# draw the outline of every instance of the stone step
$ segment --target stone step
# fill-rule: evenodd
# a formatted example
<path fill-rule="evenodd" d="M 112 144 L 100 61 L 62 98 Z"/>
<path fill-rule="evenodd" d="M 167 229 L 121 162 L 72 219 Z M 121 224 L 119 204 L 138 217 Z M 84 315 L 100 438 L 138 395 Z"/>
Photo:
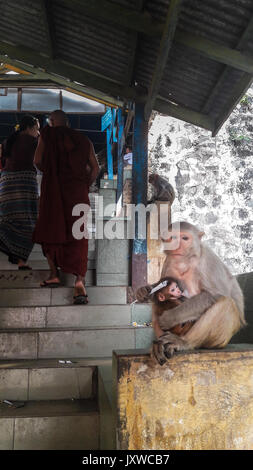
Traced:
<path fill-rule="evenodd" d="M 0 361 L 0 401 L 4 400 L 15 401 L 44 400 L 81 399 L 94 398 L 97 394 L 97 366 L 106 366 L 111 367 L 111 359 L 102 358 L 98 359 L 91 358 L 90 360 L 79 358 L 70 360 L 67 358 L 61 361 L 55 359 L 39 360 Z"/>
<path fill-rule="evenodd" d="M 33 248 L 31 252 L 31 254 L 39 253 L 44 257 L 42 250 L 42 248 L 40 244 L 34 244 Z M 95 239 L 93 238 L 89 240 L 88 245 L 88 251 L 91 252 L 95 251 Z M 0 260 L 8 255 L 3 254 L 5 253 L 0 252 Z"/>
<path fill-rule="evenodd" d="M 28 262 L 30 263 L 32 261 L 46 261 L 46 259 L 42 252 L 34 252 L 32 251 L 29 257 Z M 88 259 L 95 259 L 95 251 L 88 251 Z M 5 258 L 1 258 L 0 256 L 0 260 Z"/>
<path fill-rule="evenodd" d="M 0 360 L 19 359 L 38 359 L 55 358 L 60 359 L 82 357 L 111 357 L 113 349 L 135 349 L 150 348 L 154 335 L 152 327 L 142 327 L 122 326 L 120 327 L 103 327 L 83 328 L 79 327 L 75 328 L 55 328 L 37 329 L 33 328 L 20 330 L 9 329 L 1 330 L 0 335 Z"/>
<path fill-rule="evenodd" d="M 41 270 L 24 271 L 16 270 L 0 270 L 0 288 L 24 288 L 39 287 L 41 281 L 47 279 L 49 275 L 49 271 Z M 61 273 L 61 281 L 63 286 L 74 287 L 75 276 L 63 273 Z M 95 270 L 89 268 L 86 274 L 85 279 L 86 286 L 91 286 L 95 284 Z"/>
<path fill-rule="evenodd" d="M 135 321 L 139 326 L 151 321 L 151 305 L 140 304 L 112 305 L 89 305 L 54 306 L 49 307 L 45 306 L 39 307 L 0 307 L 0 331 L 3 329 L 41 328 L 68 327 L 85 327 L 90 328 L 116 326 L 131 326 Z"/>
<path fill-rule="evenodd" d="M 44 306 L 73 305 L 73 288 L 68 287 L 48 288 L 31 288 L 27 289 L 23 288 L 1 288 L 0 307 L 37 306 L 35 307 Z M 127 288 L 118 286 L 116 287 L 100 287 L 92 286 L 87 288 L 87 293 L 89 297 L 89 303 L 97 305 L 106 304 L 126 304 L 127 300 Z"/>
<path fill-rule="evenodd" d="M 0 370 L 0 400 L 6 399 L 10 401 L 14 400 L 51 400 L 68 399 L 73 398 L 77 399 L 92 398 L 92 375 L 94 371 L 91 367 L 86 367 L 75 369 L 63 366 L 62 368 L 48 368 L 28 370 L 18 369 Z"/>
<path fill-rule="evenodd" d="M 33 270 L 47 270 L 49 269 L 47 261 L 44 257 L 43 259 L 39 260 L 28 260 L 29 266 L 31 266 Z M 12 271 L 18 271 L 18 266 L 13 264 L 10 264 L 8 261 L 7 256 L 3 255 L 6 257 L 4 259 L 0 259 L 0 271 L 7 271 L 5 270 Z M 96 257 L 95 252 L 91 252 L 90 257 L 88 260 L 88 269 L 95 269 L 96 261 Z"/>
<path fill-rule="evenodd" d="M 85 400 L 33 401 L 25 402 L 23 407 L 17 408 L 9 408 L 6 404 L 1 404 L 0 409 L 0 450 L 79 450 L 96 450 L 99 446 L 99 416 L 96 401 L 87 399 Z"/>

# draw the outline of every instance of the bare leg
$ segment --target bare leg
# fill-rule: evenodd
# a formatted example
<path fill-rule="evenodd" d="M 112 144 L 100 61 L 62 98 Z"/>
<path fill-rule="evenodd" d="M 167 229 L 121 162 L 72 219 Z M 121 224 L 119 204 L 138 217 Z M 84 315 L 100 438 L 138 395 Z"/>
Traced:
<path fill-rule="evenodd" d="M 45 285 L 56 284 L 60 284 L 59 273 L 57 268 L 55 264 L 51 258 L 46 254 L 47 259 L 50 270 L 50 274 L 48 279 L 47 280 L 42 282 L 40 286 L 45 287 Z"/>
<path fill-rule="evenodd" d="M 226 346 L 232 337 L 241 327 L 240 318 L 240 314 L 233 299 L 226 297 L 221 297 L 212 307 L 208 309 L 186 334 L 186 335 L 181 338 L 188 343 L 193 348 L 203 347 L 204 348 L 221 348 Z"/>
<path fill-rule="evenodd" d="M 84 293 L 86 296 L 86 291 L 83 277 L 79 275 L 80 276 L 76 276 L 75 285 L 75 290 L 76 296 L 80 291 L 80 293 Z"/>
<path fill-rule="evenodd" d="M 20 259 L 18 261 L 18 268 L 21 269 L 33 269 L 31 268 L 30 268 L 28 264 L 24 261 Z"/>
<path fill-rule="evenodd" d="M 74 303 L 77 304 L 84 304 L 88 303 L 87 294 L 85 287 L 84 280 L 85 279 L 81 276 L 80 275 L 76 276 L 74 291 Z"/>

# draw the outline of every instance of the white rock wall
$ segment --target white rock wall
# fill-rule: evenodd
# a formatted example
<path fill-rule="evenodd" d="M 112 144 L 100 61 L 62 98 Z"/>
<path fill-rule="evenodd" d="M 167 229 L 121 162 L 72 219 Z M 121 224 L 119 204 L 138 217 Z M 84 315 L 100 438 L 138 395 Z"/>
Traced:
<path fill-rule="evenodd" d="M 209 245 L 223 260 L 234 274 L 249 272 L 253 271 L 253 146 L 253 89 L 250 89 L 223 126 L 217 136 L 213 138 L 209 132 L 187 123 L 170 117 L 156 114 L 150 127 L 149 136 L 149 171 L 158 173 L 169 178 L 170 183 L 174 186 L 177 196 L 172 208 L 172 220 L 186 220 L 196 225 L 206 233 L 205 240 Z"/>

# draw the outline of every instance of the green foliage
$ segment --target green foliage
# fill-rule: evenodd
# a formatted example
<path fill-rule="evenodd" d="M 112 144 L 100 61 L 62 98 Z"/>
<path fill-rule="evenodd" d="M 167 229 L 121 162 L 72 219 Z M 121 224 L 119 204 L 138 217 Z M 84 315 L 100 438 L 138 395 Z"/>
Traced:
<path fill-rule="evenodd" d="M 233 143 L 237 143 L 250 142 L 252 141 L 252 137 L 248 135 L 240 134 L 238 132 L 239 129 L 235 128 L 237 127 L 231 127 L 229 130 L 230 139 Z"/>
<path fill-rule="evenodd" d="M 244 106 L 249 105 L 250 103 L 249 97 L 246 95 L 245 94 L 241 100 L 240 99 L 240 104 Z"/>

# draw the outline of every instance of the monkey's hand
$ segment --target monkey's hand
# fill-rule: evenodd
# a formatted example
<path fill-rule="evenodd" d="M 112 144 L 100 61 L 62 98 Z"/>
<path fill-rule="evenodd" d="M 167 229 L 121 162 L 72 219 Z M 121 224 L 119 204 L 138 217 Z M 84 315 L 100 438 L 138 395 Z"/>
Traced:
<path fill-rule="evenodd" d="M 174 308 L 169 310 L 165 310 L 162 315 L 158 319 L 158 323 L 162 330 L 170 330 L 173 326 L 190 321 L 194 321 L 198 320 L 205 311 L 209 308 L 216 303 L 216 299 L 213 295 L 206 291 L 203 292 L 185 300 L 182 304 Z"/>
<path fill-rule="evenodd" d="M 147 205 L 152 204 L 155 202 L 155 199 L 153 198 L 147 201 Z"/>
<path fill-rule="evenodd" d="M 165 363 L 168 358 L 172 357 L 175 352 L 178 351 L 185 350 L 189 349 L 189 345 L 183 340 L 179 337 L 167 331 L 166 333 L 159 337 L 159 339 L 153 342 L 151 354 L 151 357 L 157 361 L 161 366 Z"/>
<path fill-rule="evenodd" d="M 140 302 L 147 302 L 145 301 L 149 300 L 149 295 L 152 289 L 152 286 L 148 285 L 145 286 L 140 288 L 136 291 L 136 292 L 135 296 L 137 301 Z"/>

